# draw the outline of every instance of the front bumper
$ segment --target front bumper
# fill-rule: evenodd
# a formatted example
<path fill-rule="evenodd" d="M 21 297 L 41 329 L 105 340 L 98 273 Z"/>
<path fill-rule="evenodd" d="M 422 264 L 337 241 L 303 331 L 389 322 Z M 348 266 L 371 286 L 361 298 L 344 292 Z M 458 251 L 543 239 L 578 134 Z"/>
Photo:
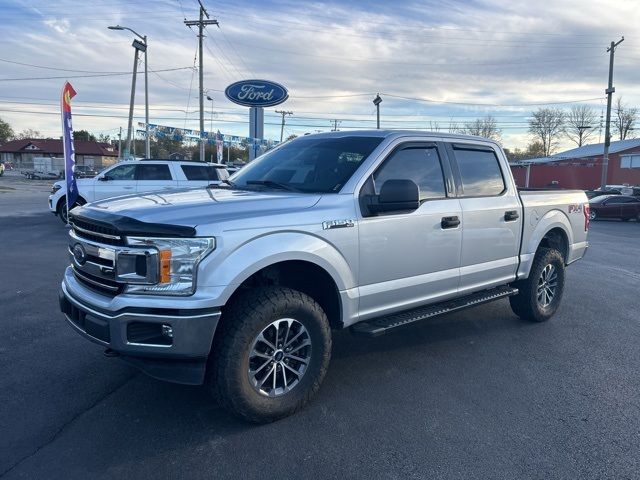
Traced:
<path fill-rule="evenodd" d="M 188 384 L 203 384 L 207 357 L 210 351 L 214 333 L 221 315 L 219 308 L 182 308 L 125 307 L 113 312 L 78 299 L 79 295 L 74 296 L 65 278 L 59 293 L 60 307 L 71 327 L 87 339 L 119 354 L 123 359 L 136 366 L 152 377 L 174 382 Z"/>

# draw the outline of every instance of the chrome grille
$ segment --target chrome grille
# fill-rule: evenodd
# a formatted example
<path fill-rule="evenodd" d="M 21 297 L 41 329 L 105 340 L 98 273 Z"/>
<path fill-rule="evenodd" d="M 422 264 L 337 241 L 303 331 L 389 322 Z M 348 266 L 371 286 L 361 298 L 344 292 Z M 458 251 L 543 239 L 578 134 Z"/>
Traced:
<path fill-rule="evenodd" d="M 82 232 L 78 233 L 78 229 L 75 225 L 69 233 L 70 239 L 68 249 L 71 265 L 75 278 L 84 285 L 103 294 L 113 296 L 123 292 L 126 284 L 155 284 L 158 280 L 158 254 L 157 249 L 110 245 L 106 243 L 103 237 L 99 243 Z M 103 236 L 108 234 L 101 232 Z"/>
<path fill-rule="evenodd" d="M 125 245 L 122 236 L 113 228 L 108 227 L 92 223 L 75 218 L 74 217 L 71 221 L 72 228 L 77 235 L 92 241 L 103 243 L 110 245 Z"/>

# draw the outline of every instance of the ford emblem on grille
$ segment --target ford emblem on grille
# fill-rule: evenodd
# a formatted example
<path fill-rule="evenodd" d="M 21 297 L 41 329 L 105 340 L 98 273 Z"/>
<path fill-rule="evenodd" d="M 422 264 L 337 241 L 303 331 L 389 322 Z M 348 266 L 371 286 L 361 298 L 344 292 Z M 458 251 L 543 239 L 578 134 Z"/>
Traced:
<path fill-rule="evenodd" d="M 80 243 L 76 243 L 73 248 L 72 251 L 74 257 L 78 265 L 84 265 L 86 261 L 87 254 L 84 248 Z"/>

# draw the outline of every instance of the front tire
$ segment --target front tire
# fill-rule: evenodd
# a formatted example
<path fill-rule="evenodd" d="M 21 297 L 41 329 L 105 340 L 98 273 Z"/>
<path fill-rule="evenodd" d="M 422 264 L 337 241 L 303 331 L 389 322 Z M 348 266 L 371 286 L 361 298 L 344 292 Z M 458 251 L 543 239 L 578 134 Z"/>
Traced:
<path fill-rule="evenodd" d="M 57 207 L 56 212 L 62 223 L 66 225 L 68 222 L 67 216 L 66 201 L 66 197 L 62 197 L 59 201 Z M 72 209 L 77 206 L 81 206 L 87 204 L 82 198 L 78 197 L 78 198 L 74 204 L 71 208 Z"/>
<path fill-rule="evenodd" d="M 312 298 L 298 291 L 281 287 L 266 287 L 253 289 L 241 294 L 224 310 L 222 319 L 215 336 L 211 355 L 208 362 L 206 382 L 210 391 L 218 400 L 222 406 L 237 416 L 254 423 L 268 423 L 293 414 L 305 405 L 318 390 L 327 370 L 331 353 L 331 335 L 329 323 L 324 311 Z"/>
<path fill-rule="evenodd" d="M 509 298 L 512 311 L 521 318 L 534 322 L 541 322 L 549 320 L 555 313 L 560 305 L 564 289 L 565 275 L 564 259 L 558 250 L 547 248 L 540 248 L 535 256 L 528 278 L 518 282 L 514 286 L 518 288 L 519 293 Z"/>
<path fill-rule="evenodd" d="M 591 221 L 593 221 L 597 219 L 598 217 L 598 215 L 596 211 L 592 209 L 591 208 L 589 215 L 590 222 Z"/>

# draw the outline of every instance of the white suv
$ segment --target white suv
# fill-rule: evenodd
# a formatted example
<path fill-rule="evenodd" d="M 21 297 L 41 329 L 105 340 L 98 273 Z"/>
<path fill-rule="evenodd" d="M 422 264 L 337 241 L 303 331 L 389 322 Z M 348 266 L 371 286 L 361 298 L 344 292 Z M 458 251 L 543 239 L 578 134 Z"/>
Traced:
<path fill-rule="evenodd" d="M 77 179 L 79 195 L 76 205 L 81 205 L 98 200 L 130 194 L 141 193 L 179 188 L 205 186 L 212 184 L 218 184 L 229 177 L 224 164 L 208 163 L 189 161 L 182 161 L 145 159 L 136 161 L 124 161 L 107 168 L 95 177 Z M 66 224 L 67 220 L 66 202 L 66 184 L 64 180 L 54 183 L 49 198 L 49 209 Z"/>

